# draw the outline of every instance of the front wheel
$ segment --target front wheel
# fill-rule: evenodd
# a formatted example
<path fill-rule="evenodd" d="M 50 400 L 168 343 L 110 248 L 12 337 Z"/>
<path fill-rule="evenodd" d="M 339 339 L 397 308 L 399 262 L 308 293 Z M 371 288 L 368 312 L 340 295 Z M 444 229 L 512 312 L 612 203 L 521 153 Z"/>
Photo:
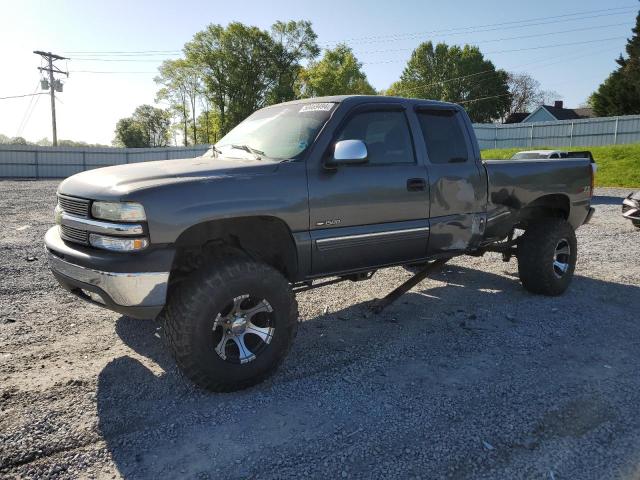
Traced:
<path fill-rule="evenodd" d="M 525 289 L 533 293 L 553 296 L 562 294 L 568 287 L 572 279 L 577 259 L 577 243 L 574 230 L 566 220 L 553 218 L 536 222 L 530 225 L 520 239 L 517 248 L 518 270 L 521 281 Z"/>
<path fill-rule="evenodd" d="M 195 273 L 171 294 L 164 320 L 165 335 L 181 370 L 196 384 L 211 391 L 225 392 L 243 389 L 258 383 L 272 374 L 288 352 L 297 329 L 297 303 L 287 280 L 273 267 L 242 257 L 225 260 Z"/>

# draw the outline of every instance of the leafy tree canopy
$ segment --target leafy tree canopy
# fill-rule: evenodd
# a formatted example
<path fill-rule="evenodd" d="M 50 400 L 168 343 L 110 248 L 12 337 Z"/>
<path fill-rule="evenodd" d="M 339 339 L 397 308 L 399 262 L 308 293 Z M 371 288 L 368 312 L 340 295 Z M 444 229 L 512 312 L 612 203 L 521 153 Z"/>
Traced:
<path fill-rule="evenodd" d="M 305 97 L 350 94 L 362 94 L 375 95 L 376 91 L 369 83 L 366 76 L 362 70 L 362 64 L 357 60 L 350 47 L 344 44 L 339 44 L 333 49 L 325 51 L 322 59 L 317 62 L 313 62 L 302 72 L 300 84 L 300 96 Z"/>
<path fill-rule="evenodd" d="M 119 120 L 116 126 L 114 145 L 132 148 L 157 147 L 166 146 L 169 138 L 170 114 L 164 110 L 148 105 L 142 105 L 136 108 L 136 109 L 131 117 L 124 118 Z"/>
<path fill-rule="evenodd" d="M 201 72 L 196 66 L 184 59 L 165 60 L 159 68 L 159 75 L 153 80 L 162 86 L 156 96 L 156 101 L 163 100 L 169 103 L 169 112 L 178 119 L 183 128 L 183 137 L 184 145 L 188 145 L 189 131 L 189 123 L 191 119 L 191 135 L 193 142 L 197 144 L 196 117 L 196 104 L 203 90 Z"/>
<path fill-rule="evenodd" d="M 310 60 L 318 54 L 316 36 L 307 20 L 296 22 L 279 22 L 273 25 L 271 32 L 237 22 L 231 23 L 226 27 L 213 24 L 195 34 L 191 42 L 185 45 L 186 60 L 200 70 L 204 83 L 205 93 L 210 100 L 219 117 L 221 133 L 225 133 L 257 109 L 265 106 L 294 98 L 294 86 L 302 67 L 300 62 L 305 59 Z"/>
<path fill-rule="evenodd" d="M 502 117 L 509 108 L 510 96 L 507 80 L 508 76 L 505 71 L 496 69 L 492 62 L 485 59 L 478 47 L 467 45 L 463 47 L 451 46 L 441 43 L 435 45 L 430 41 L 421 44 L 414 50 L 401 76 L 400 80 L 392 85 L 387 94 L 410 97 L 440 100 L 464 104 L 473 122 L 488 122 Z"/>
<path fill-rule="evenodd" d="M 616 60 L 618 68 L 602 83 L 598 89 L 590 98 L 590 102 L 597 116 L 610 116 L 640 114 L 640 11 L 636 18 L 636 26 L 632 29 L 633 35 L 628 41 L 626 47 L 627 58 L 621 56 Z"/>

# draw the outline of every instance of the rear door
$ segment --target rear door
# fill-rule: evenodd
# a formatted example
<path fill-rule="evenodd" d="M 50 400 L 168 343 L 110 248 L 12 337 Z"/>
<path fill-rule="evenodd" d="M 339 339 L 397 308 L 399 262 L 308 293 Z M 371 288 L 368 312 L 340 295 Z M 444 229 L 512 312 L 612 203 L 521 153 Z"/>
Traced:
<path fill-rule="evenodd" d="M 453 107 L 440 106 L 436 107 L 426 106 L 415 109 L 427 152 L 430 189 L 430 237 L 428 251 L 430 255 L 451 252 L 463 251 L 480 239 L 485 224 L 486 188 L 486 175 L 475 152 L 461 112 Z"/>
<path fill-rule="evenodd" d="M 425 166 L 417 162 L 413 140 L 404 105 L 392 103 L 359 105 L 344 118 L 332 139 L 325 156 L 332 155 L 335 143 L 340 140 L 359 139 L 367 145 L 368 162 L 360 165 L 344 165 L 329 170 L 320 162 L 309 169 L 309 203 L 312 246 L 312 272 L 317 276 L 409 261 L 425 257 L 428 240 L 428 218 L 429 196 Z"/>

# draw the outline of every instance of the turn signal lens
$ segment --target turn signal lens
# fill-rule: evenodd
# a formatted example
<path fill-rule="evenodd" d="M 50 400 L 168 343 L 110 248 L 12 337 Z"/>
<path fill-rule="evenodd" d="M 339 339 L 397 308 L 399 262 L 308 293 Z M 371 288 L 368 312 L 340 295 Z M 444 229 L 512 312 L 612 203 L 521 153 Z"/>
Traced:
<path fill-rule="evenodd" d="M 124 252 L 138 251 L 147 247 L 149 243 L 147 238 L 127 238 L 106 236 L 97 234 L 89 234 L 89 241 L 92 246 L 106 250 Z"/>

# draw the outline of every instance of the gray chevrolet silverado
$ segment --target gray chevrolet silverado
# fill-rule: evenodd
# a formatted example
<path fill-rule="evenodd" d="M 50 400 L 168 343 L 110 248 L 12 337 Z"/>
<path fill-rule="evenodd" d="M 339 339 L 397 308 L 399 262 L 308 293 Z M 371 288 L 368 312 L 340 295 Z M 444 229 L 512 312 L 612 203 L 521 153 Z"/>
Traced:
<path fill-rule="evenodd" d="M 132 317 L 162 319 L 164 333 L 183 372 L 197 384 L 214 391 L 232 391 L 253 385 L 272 373 L 287 352 L 297 331 L 296 291 L 341 280 L 362 281 L 382 267 L 419 265 L 421 273 L 453 256 L 501 252 L 505 261 L 515 255 L 523 287 L 536 294 L 559 295 L 571 282 L 577 256 L 575 229 L 590 219 L 594 169 L 589 159 L 483 161 L 469 118 L 460 106 L 435 101 L 373 96 L 339 96 L 288 102 L 259 110 L 237 126 L 201 157 L 114 166 L 80 173 L 62 181 L 57 192 L 56 225 L 47 232 L 45 240 L 50 268 L 61 285 L 81 298 Z"/>

